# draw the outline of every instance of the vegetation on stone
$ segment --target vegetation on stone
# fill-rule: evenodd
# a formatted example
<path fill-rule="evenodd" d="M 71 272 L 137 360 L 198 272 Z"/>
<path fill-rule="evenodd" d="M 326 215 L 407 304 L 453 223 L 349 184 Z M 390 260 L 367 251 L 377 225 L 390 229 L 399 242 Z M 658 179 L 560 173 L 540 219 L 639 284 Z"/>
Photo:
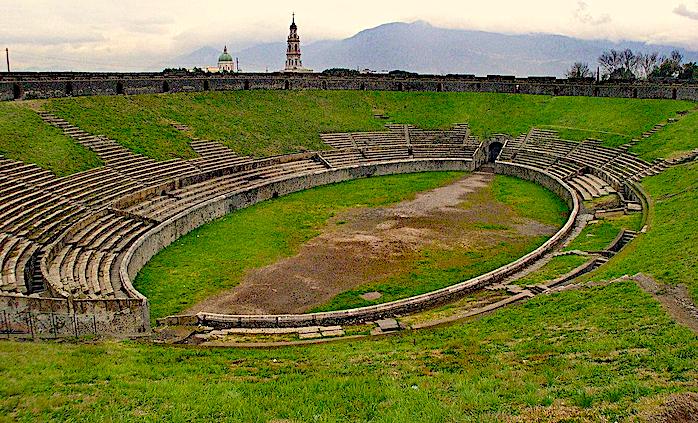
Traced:
<path fill-rule="evenodd" d="M 565 139 L 580 140 L 589 137 L 601 139 L 608 145 L 619 145 L 627 142 L 679 112 L 693 107 L 693 103 L 681 101 L 575 97 L 558 97 L 488 93 L 365 92 L 357 91 L 235 91 L 108 97 L 87 97 L 49 100 L 45 108 L 90 132 L 107 135 L 134 150 L 160 160 L 176 157 L 190 158 L 193 153 L 189 147 L 187 135 L 171 127 L 172 121 L 191 127 L 191 136 L 223 142 L 238 153 L 262 156 L 326 148 L 318 134 L 325 132 L 339 132 L 381 130 L 386 121 L 373 118 L 375 112 L 388 116 L 391 122 L 411 124 L 424 128 L 447 128 L 456 123 L 468 122 L 476 136 L 485 137 L 497 133 L 504 133 L 514 136 L 528 132 L 533 126 L 558 130 Z"/>
<path fill-rule="evenodd" d="M 641 213 L 632 213 L 634 214 L 608 217 L 589 223 L 575 239 L 570 244 L 566 249 L 568 251 L 574 250 L 589 251 L 600 251 L 605 249 L 616 237 L 622 229 L 627 229 L 635 231 L 640 230 L 639 226 L 642 217 Z"/>
<path fill-rule="evenodd" d="M 639 155 L 646 160 L 653 160 L 659 158 L 671 158 L 678 155 L 692 150 L 698 148 L 698 115 L 698 111 L 695 106 L 686 116 L 680 118 L 679 122 L 671 124 L 649 137 L 641 140 L 638 144 L 633 146 L 630 151 Z"/>
<path fill-rule="evenodd" d="M 533 285 L 538 284 L 555 279 L 567 273 L 591 259 L 589 257 L 574 255 L 566 255 L 554 257 L 540 269 L 537 270 L 515 281 L 516 284 L 521 285 Z"/>
<path fill-rule="evenodd" d="M 59 130 L 44 123 L 35 112 L 24 105 L 4 102 L 0 102 L 0 153 L 8 158 L 36 164 L 44 168 L 51 170 L 59 176 L 63 176 L 95 167 L 101 165 L 101 161 L 94 153 L 79 145 L 65 135 Z"/>

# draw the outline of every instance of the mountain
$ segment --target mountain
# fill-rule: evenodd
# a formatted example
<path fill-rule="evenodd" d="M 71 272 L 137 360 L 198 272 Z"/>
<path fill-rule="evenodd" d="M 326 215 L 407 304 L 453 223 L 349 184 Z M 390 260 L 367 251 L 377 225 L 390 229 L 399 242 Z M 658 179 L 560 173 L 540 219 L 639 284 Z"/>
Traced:
<path fill-rule="evenodd" d="M 562 76 L 567 68 L 575 61 L 583 61 L 595 68 L 597 58 L 603 50 L 628 48 L 643 52 L 656 51 L 668 55 L 674 47 L 648 44 L 641 42 L 630 41 L 586 40 L 552 34 L 519 34 L 513 35 L 489 32 L 439 28 L 422 21 L 411 23 L 390 23 L 362 31 L 352 37 L 342 40 L 328 40 L 302 45 L 304 65 L 319 71 L 334 67 L 372 69 L 377 71 L 398 69 L 431 74 L 461 73 L 478 75 L 501 74 L 522 76 L 537 75 Z M 244 71 L 274 71 L 282 68 L 285 58 L 285 42 L 258 44 L 232 55 L 240 58 L 240 64 Z M 173 59 L 172 67 L 184 67 L 214 65 L 220 52 L 210 47 L 205 47 L 187 55 Z M 687 61 L 698 61 L 698 52 L 680 49 Z M 302 26 L 299 31 L 302 37 Z"/>

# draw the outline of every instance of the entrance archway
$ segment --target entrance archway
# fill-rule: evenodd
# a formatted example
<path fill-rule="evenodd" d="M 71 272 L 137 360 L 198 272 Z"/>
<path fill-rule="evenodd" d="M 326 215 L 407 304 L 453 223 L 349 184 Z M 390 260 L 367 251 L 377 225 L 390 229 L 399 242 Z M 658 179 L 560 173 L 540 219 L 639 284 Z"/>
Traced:
<path fill-rule="evenodd" d="M 488 155 L 487 162 L 490 163 L 494 163 L 499 155 L 503 147 L 503 143 L 499 142 L 500 141 L 496 141 L 489 144 L 488 149 Z"/>
<path fill-rule="evenodd" d="M 21 99 L 23 92 L 22 88 L 19 84 L 15 83 L 14 85 L 13 83 L 13 98 L 14 100 L 18 100 Z"/>

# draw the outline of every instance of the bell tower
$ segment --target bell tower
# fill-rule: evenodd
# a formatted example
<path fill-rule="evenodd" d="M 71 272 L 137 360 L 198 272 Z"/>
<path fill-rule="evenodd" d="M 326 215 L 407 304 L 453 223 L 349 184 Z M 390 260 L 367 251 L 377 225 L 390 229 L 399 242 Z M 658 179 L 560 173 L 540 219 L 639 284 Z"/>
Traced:
<path fill-rule="evenodd" d="M 295 22 L 295 13 L 292 14 L 292 22 L 290 26 L 290 32 L 287 41 L 287 46 L 285 70 L 288 71 L 295 71 L 303 68 L 301 58 L 300 43 L 300 39 L 297 32 L 297 26 Z"/>

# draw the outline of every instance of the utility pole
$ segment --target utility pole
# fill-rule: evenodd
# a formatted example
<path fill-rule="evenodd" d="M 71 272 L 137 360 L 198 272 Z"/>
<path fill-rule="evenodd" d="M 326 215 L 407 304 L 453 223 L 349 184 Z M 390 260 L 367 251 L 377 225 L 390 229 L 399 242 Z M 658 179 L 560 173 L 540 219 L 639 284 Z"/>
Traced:
<path fill-rule="evenodd" d="M 6 48 L 6 58 L 7 68 L 7 72 L 10 73 L 10 65 L 9 52 L 9 48 Z"/>

